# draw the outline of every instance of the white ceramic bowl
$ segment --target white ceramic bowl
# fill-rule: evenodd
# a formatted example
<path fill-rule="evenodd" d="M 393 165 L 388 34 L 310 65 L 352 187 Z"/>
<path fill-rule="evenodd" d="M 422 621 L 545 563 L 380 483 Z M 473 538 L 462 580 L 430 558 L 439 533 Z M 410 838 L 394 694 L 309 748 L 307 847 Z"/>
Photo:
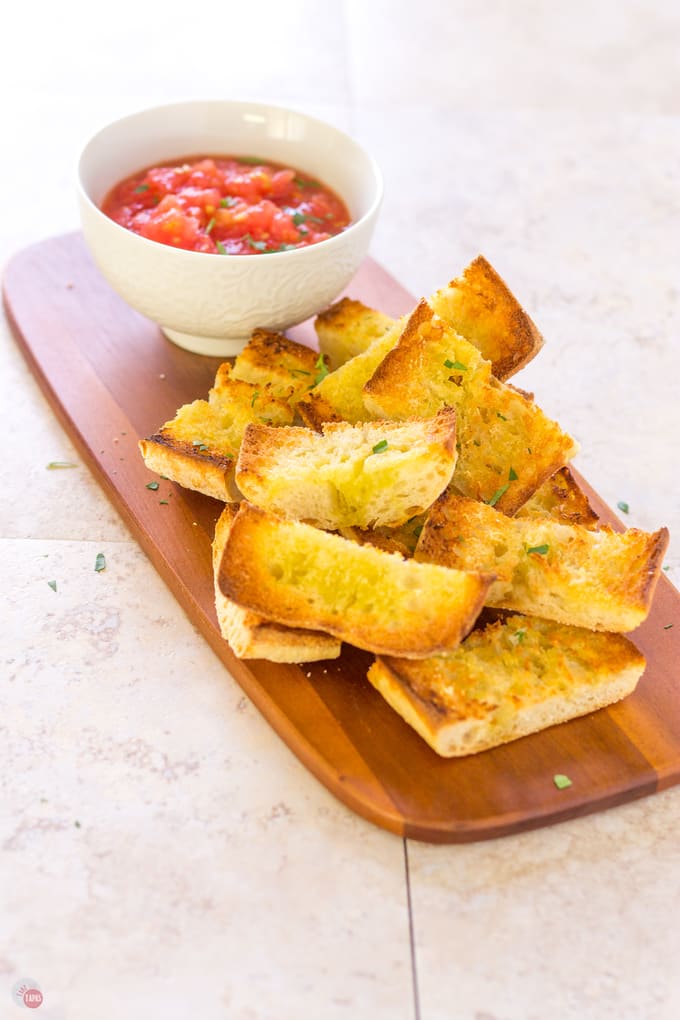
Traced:
<path fill-rule="evenodd" d="M 327 123 L 295 111 L 259 103 L 214 100 L 185 102 L 153 108 L 126 117 L 104 127 L 85 146 L 78 165 L 78 197 L 84 236 L 99 270 L 130 306 L 157 323 L 172 342 L 197 353 L 222 356 L 237 354 L 256 327 L 283 330 L 308 318 L 332 302 L 350 281 L 367 252 L 382 197 L 382 180 L 375 162 L 353 139 Z M 185 251 L 144 238 L 120 226 L 98 208 L 109 190 L 122 179 L 146 167 L 186 156 L 199 155 L 256 155 L 300 170 L 324 182 L 346 201 L 353 223 L 338 235 L 308 247 L 264 255 L 222 255 Z"/>

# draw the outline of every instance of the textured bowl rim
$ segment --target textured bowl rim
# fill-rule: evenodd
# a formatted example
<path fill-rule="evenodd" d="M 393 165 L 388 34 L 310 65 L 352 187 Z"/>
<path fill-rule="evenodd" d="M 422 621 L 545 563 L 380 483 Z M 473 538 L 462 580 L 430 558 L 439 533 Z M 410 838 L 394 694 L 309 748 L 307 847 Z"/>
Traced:
<path fill-rule="evenodd" d="M 81 148 L 77 163 L 76 179 L 79 196 L 110 228 L 125 235 L 151 250 L 163 249 L 196 259 L 215 258 L 215 252 L 199 252 L 172 246 L 142 236 L 117 223 L 105 214 L 90 196 L 83 182 L 83 167 L 89 149 L 104 132 L 125 122 L 146 114 L 162 113 L 175 109 L 209 105 L 237 109 L 268 110 L 298 116 L 313 124 L 333 131 L 360 152 L 370 168 L 373 176 L 374 195 L 368 209 L 338 234 L 314 244 L 279 252 L 255 253 L 251 255 L 219 255 L 220 259 L 226 264 L 263 254 L 267 254 L 267 261 L 274 260 L 310 257 L 309 253 L 322 246 L 337 245 L 376 216 L 382 202 L 384 186 L 382 174 L 373 156 L 349 134 L 335 125 L 296 108 L 255 100 L 205 99 L 193 99 L 149 106 L 135 110 L 105 123 L 90 135 Z"/>

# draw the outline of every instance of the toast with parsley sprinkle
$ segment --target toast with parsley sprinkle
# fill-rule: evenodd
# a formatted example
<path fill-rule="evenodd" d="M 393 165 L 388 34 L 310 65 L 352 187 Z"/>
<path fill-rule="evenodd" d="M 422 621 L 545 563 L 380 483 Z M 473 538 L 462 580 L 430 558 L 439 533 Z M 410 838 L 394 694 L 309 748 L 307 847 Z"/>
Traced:
<path fill-rule="evenodd" d="M 453 757 L 480 752 L 613 704 L 633 692 L 645 668 L 645 659 L 632 643 L 621 635 L 598 633 L 545 620 L 515 615 L 473 632 L 456 650 L 444 656 L 415 661 L 394 657 L 379 657 L 369 669 L 368 679 L 394 709 L 440 756 Z"/>
<path fill-rule="evenodd" d="M 269 621 L 249 610 L 238 606 L 221 593 L 218 582 L 219 569 L 224 547 L 233 520 L 239 508 L 237 503 L 227 503 L 216 524 L 212 552 L 216 612 L 221 633 L 238 658 L 260 658 L 277 662 L 298 663 L 338 658 L 341 650 L 341 642 L 336 638 L 318 631 L 287 627 Z"/>
<path fill-rule="evenodd" d="M 308 428 L 274 428 L 260 424 L 247 425 L 236 466 L 236 484 L 248 501 L 282 515 L 306 521 L 328 530 L 352 527 L 399 526 L 429 507 L 450 482 L 456 462 L 456 412 L 451 408 L 444 408 L 433 419 L 414 419 L 407 422 L 326 423 L 320 434 Z"/>
<path fill-rule="evenodd" d="M 543 413 L 536 403 L 492 376 L 490 363 L 483 359 L 479 351 L 438 316 L 427 302 L 422 301 L 409 318 L 396 344 L 385 356 L 363 388 L 364 404 L 373 415 L 391 419 L 434 415 L 442 406 L 453 406 L 457 410 L 459 455 L 452 482 L 456 491 L 495 506 L 506 514 L 514 514 L 535 492 L 544 481 L 565 465 L 578 449 L 575 441 Z"/>
<path fill-rule="evenodd" d="M 360 545 L 302 522 L 283 518 L 243 501 L 233 520 L 223 550 L 218 575 L 220 593 L 238 605 L 281 625 L 323 631 L 364 650 L 419 659 L 455 648 L 472 627 L 482 607 L 492 577 L 404 559 L 368 545 Z"/>
<path fill-rule="evenodd" d="M 597 631 L 628 632 L 640 625 L 648 614 L 669 538 L 667 528 L 651 534 L 634 528 L 618 533 L 603 525 L 597 532 L 578 525 L 562 524 L 548 518 L 509 518 L 489 506 L 447 492 L 431 507 L 416 549 L 415 558 L 422 562 L 438 563 L 459 569 L 494 573 L 497 577 L 487 592 L 486 605 L 507 609 Z"/>
<path fill-rule="evenodd" d="M 167 422 L 154 434 L 139 441 L 139 447 L 147 467 L 185 487 L 225 501 L 241 498 L 234 480 L 234 469 L 244 432 L 249 423 L 264 422 L 272 426 L 293 425 L 297 403 L 315 383 L 321 373 L 327 371 L 325 359 L 316 352 L 277 333 L 257 329 L 249 342 L 233 363 L 225 362 L 219 367 L 207 400 L 198 399 L 178 409 L 173 419 Z"/>
<path fill-rule="evenodd" d="M 478 349 L 484 358 L 491 363 L 492 372 L 499 380 L 507 379 L 530 361 L 541 350 L 543 339 L 537 328 L 497 272 L 483 256 L 479 255 L 466 268 L 462 274 L 434 293 L 429 300 L 436 313 Z M 343 298 L 317 317 L 315 324 L 320 350 L 327 354 L 333 370 L 366 350 L 374 340 L 384 335 L 394 322 L 389 317 L 350 298 Z"/>

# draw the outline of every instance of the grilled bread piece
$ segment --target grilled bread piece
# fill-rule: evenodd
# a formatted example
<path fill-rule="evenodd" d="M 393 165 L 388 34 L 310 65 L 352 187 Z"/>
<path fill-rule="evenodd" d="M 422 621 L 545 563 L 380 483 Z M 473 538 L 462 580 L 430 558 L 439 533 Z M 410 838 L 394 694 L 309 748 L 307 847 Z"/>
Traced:
<path fill-rule="evenodd" d="M 359 301 L 344 297 L 319 314 L 314 323 L 320 350 L 327 356 L 331 369 L 335 370 L 352 358 L 365 351 L 372 342 L 382 336 L 394 323 L 393 319 L 381 312 L 370 308 Z"/>
<path fill-rule="evenodd" d="M 599 517 L 592 508 L 585 493 L 580 488 L 568 466 L 564 467 L 543 483 L 534 494 L 517 512 L 516 517 L 522 519 L 549 517 L 561 523 L 577 524 L 592 530 L 599 526 Z"/>
<path fill-rule="evenodd" d="M 477 348 L 485 359 L 490 362 L 493 374 L 501 380 L 509 378 L 535 356 L 543 345 L 543 340 L 535 325 L 521 307 L 502 279 L 484 257 L 479 254 L 461 275 L 433 294 L 429 301 L 436 313 Z M 394 320 L 350 298 L 344 298 L 318 316 L 315 323 L 320 349 L 328 354 L 333 370 L 367 349 L 374 339 L 384 334 Z"/>
<path fill-rule="evenodd" d="M 447 568 L 414 562 L 366 545 L 360 545 L 300 522 L 285 519 L 244 502 L 232 523 L 221 560 L 218 582 L 221 593 L 243 607 L 283 625 L 321 630 L 365 650 L 408 657 L 423 657 L 454 648 L 471 628 L 481 608 L 491 579 L 476 573 L 452 571 Z"/>
<path fill-rule="evenodd" d="M 262 658 L 270 661 L 296 663 L 338 658 L 341 650 L 341 642 L 336 638 L 318 631 L 291 628 L 267 621 L 257 614 L 238 606 L 221 593 L 218 583 L 219 568 L 224 547 L 233 520 L 239 508 L 238 503 L 227 503 L 216 524 L 212 553 L 216 612 L 221 633 L 238 658 Z"/>
<path fill-rule="evenodd" d="M 601 634 L 549 621 L 515 615 L 471 634 L 453 653 L 416 662 L 398 658 L 378 658 L 368 671 L 369 680 L 401 716 L 410 724 L 439 755 L 450 757 L 479 752 L 612 704 L 632 692 L 645 668 L 645 659 L 629 640 L 619 635 Z"/>
<path fill-rule="evenodd" d="M 399 319 L 386 332 L 373 340 L 365 351 L 348 361 L 317 384 L 307 396 L 299 402 L 297 409 L 302 419 L 308 426 L 320 430 L 322 423 L 333 421 L 344 421 L 352 423 L 369 420 L 382 415 L 372 415 L 365 407 L 362 396 L 362 388 L 397 341 L 407 319 Z"/>
<path fill-rule="evenodd" d="M 437 314 L 476 347 L 491 364 L 494 376 L 501 380 L 509 378 L 536 356 L 543 345 L 543 338 L 530 318 L 520 305 L 500 276 L 483 256 L 479 255 L 468 266 L 462 274 L 432 296 L 430 303 Z"/>
<path fill-rule="evenodd" d="M 323 356 L 277 333 L 257 329 L 233 365 L 226 361 L 219 367 L 207 401 L 200 399 L 180 408 L 173 419 L 165 423 L 155 434 L 140 441 L 139 446 L 147 467 L 185 487 L 225 501 L 241 498 L 234 481 L 234 468 L 244 430 L 250 422 L 265 422 L 275 425 L 291 425 L 295 418 L 295 406 L 326 367 Z"/>
<path fill-rule="evenodd" d="M 457 409 L 459 456 L 452 483 L 456 490 L 473 498 L 492 503 L 505 513 L 514 514 L 546 479 L 562 467 L 576 451 L 577 445 L 556 423 L 547 418 L 535 403 L 492 377 L 489 364 L 472 345 L 438 317 L 426 302 L 421 302 L 409 319 L 395 347 L 388 353 L 364 387 L 364 402 L 373 415 L 399 419 L 413 415 L 430 416 L 447 404 Z"/>
<path fill-rule="evenodd" d="M 549 519 L 511 519 L 484 504 L 446 492 L 432 507 L 420 537 L 415 556 L 419 561 L 444 564 L 459 569 L 492 572 L 497 575 L 487 594 L 487 604 L 598 631 L 627 632 L 638 626 L 647 617 L 668 542 L 668 531 L 664 528 L 652 534 L 631 528 L 621 534 L 605 526 L 595 532 L 581 526 L 561 524 Z"/>
<path fill-rule="evenodd" d="M 451 408 L 444 408 L 433 419 L 414 419 L 408 422 L 375 422 L 352 425 L 345 423 L 326 423 L 321 434 L 307 428 L 280 428 L 251 424 L 246 429 L 236 467 L 236 484 L 247 500 L 263 508 L 331 530 L 349 527 L 398 526 L 429 507 L 450 482 L 456 462 L 456 412 Z"/>

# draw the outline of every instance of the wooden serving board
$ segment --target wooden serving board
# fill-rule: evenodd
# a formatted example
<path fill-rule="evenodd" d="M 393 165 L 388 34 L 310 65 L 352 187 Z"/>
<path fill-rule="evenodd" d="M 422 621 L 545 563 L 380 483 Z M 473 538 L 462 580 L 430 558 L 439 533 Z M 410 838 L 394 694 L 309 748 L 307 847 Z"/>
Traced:
<path fill-rule="evenodd" d="M 631 637 L 647 657 L 648 667 L 635 693 L 618 705 L 472 757 L 441 760 L 388 706 L 365 678 L 372 656 L 347 647 L 339 660 L 299 666 L 236 660 L 219 632 L 214 611 L 210 546 L 221 503 L 162 481 L 157 492 L 145 487 L 155 477 L 145 468 L 137 448 L 137 438 L 151 434 L 182 404 L 206 395 L 220 360 L 187 353 L 167 341 L 157 327 L 130 309 L 109 287 L 91 261 L 79 233 L 45 241 L 16 255 L 4 277 L 4 302 L 14 334 L 50 403 L 105 491 L 189 617 L 270 724 L 312 773 L 348 806 L 367 819 L 395 833 L 430 842 L 467 842 L 513 833 L 596 811 L 660 790 L 680 782 L 680 692 L 677 685 L 680 656 L 680 595 L 662 575 L 650 617 Z M 394 316 L 413 307 L 414 298 L 373 261 L 367 259 L 350 288 L 350 294 Z M 584 482 L 595 509 L 617 527 L 621 523 Z M 315 345 L 309 322 L 291 332 L 296 339 Z M 552 779 L 557 772 L 570 776 L 573 786 L 558 791 Z"/>

